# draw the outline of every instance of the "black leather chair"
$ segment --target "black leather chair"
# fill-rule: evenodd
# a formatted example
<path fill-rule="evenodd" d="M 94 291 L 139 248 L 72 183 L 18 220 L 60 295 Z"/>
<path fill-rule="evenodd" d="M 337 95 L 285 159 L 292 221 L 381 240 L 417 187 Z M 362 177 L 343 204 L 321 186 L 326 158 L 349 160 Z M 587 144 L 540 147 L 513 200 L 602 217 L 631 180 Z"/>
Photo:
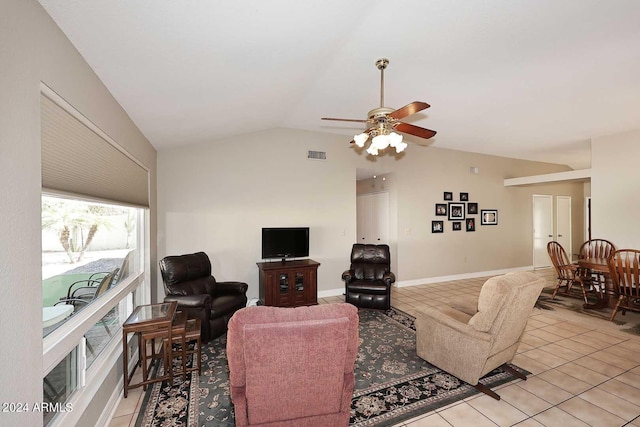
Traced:
<path fill-rule="evenodd" d="M 237 310 L 246 306 L 247 300 L 246 293 L 249 285 L 242 282 L 217 282 L 211 273 L 211 264 L 208 256 L 203 252 L 177 256 L 167 256 L 159 262 L 166 295 L 164 302 L 177 301 L 179 309 L 186 310 L 190 317 L 200 318 L 202 326 L 201 335 L 202 342 L 206 342 L 219 336 L 226 332 L 229 319 Z"/>
<path fill-rule="evenodd" d="M 395 276 L 390 270 L 390 253 L 388 245 L 354 244 L 352 249 L 350 269 L 342 273 L 342 278 L 345 282 L 346 294 L 346 302 L 362 308 L 368 308 L 390 310 L 390 292 L 391 286 L 395 281 Z"/>

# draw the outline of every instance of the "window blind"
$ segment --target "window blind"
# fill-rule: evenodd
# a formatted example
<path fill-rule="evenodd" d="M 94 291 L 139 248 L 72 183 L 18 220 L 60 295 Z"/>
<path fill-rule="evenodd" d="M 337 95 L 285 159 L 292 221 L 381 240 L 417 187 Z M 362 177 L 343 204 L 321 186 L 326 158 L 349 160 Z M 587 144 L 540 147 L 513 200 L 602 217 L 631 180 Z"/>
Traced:
<path fill-rule="evenodd" d="M 149 207 L 148 171 L 126 154 L 42 93 L 41 98 L 41 115 L 42 187 L 45 189 L 143 207 Z"/>

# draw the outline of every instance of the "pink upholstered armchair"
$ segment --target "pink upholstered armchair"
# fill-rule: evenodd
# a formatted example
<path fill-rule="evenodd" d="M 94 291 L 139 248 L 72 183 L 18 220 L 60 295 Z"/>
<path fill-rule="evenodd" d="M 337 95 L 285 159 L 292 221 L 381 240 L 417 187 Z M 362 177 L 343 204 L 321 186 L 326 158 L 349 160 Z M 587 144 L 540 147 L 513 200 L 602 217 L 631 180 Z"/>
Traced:
<path fill-rule="evenodd" d="M 340 303 L 306 307 L 286 308 L 259 306 L 246 307 L 236 312 L 228 324 L 227 353 L 230 371 L 231 397 L 235 408 L 236 426 L 309 426 L 348 426 L 351 400 L 354 387 L 354 364 L 358 349 L 358 316 L 356 307 L 350 304 Z"/>

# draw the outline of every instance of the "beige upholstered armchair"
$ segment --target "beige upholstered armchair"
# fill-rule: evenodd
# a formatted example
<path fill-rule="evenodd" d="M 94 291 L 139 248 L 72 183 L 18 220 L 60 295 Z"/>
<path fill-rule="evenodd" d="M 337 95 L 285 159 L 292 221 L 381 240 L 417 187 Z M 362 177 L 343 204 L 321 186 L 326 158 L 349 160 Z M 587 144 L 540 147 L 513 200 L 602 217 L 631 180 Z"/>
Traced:
<path fill-rule="evenodd" d="M 227 338 L 227 351 L 230 374 L 230 391 L 235 410 L 236 426 L 276 426 L 280 427 L 317 426 L 348 427 L 351 401 L 355 382 L 354 365 L 358 349 L 358 309 L 351 304 L 339 303 L 306 307 L 288 308 L 261 306 L 246 307 L 236 312 L 230 321 Z"/>
<path fill-rule="evenodd" d="M 500 396 L 479 382 L 480 378 L 494 369 L 511 361 L 515 355 L 529 316 L 541 291 L 545 285 L 545 280 L 530 272 L 517 272 L 491 278 L 484 283 L 477 300 L 460 300 L 449 306 L 420 308 L 416 316 L 417 355 L 428 362 L 466 382 L 499 401 Z M 519 378 L 526 379 L 524 375 L 506 365 L 505 369 Z"/>

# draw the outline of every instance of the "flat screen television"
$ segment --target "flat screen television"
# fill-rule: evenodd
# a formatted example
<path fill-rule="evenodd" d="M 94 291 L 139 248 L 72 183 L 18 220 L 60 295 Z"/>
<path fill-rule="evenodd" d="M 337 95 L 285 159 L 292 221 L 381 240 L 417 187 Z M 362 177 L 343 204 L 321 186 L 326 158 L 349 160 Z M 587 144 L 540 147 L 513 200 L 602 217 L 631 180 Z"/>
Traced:
<path fill-rule="evenodd" d="M 290 258 L 305 257 L 309 256 L 309 227 L 281 227 L 277 228 L 262 228 L 262 259 L 269 259 L 278 258 L 283 259 Z"/>

